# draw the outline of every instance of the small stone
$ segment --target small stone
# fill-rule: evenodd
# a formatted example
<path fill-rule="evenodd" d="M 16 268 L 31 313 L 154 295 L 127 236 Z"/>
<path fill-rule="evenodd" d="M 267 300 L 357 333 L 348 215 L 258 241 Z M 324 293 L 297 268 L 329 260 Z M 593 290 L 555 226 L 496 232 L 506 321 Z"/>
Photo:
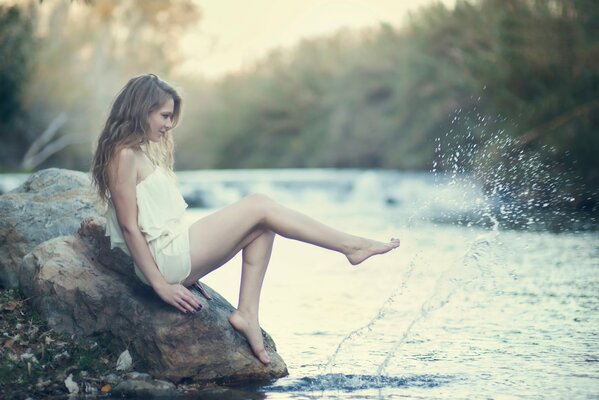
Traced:
<path fill-rule="evenodd" d="M 122 382 L 113 389 L 112 393 L 116 396 L 130 396 L 146 398 L 151 397 L 163 397 L 176 394 L 176 386 L 172 383 L 161 380 L 153 380 L 149 381 L 143 380 L 127 380 Z"/>
<path fill-rule="evenodd" d="M 138 371 L 133 371 L 129 373 L 127 373 L 124 377 L 125 379 L 130 380 L 141 380 L 148 381 L 152 379 L 152 376 L 146 373 L 136 372 Z"/>
<path fill-rule="evenodd" d="M 51 380 L 45 380 L 45 381 L 40 378 L 38 382 L 37 384 L 36 382 L 36 387 L 39 389 L 41 389 L 53 383 L 52 382 Z"/>
<path fill-rule="evenodd" d="M 35 355 L 29 352 L 30 349 L 27 350 L 29 351 L 25 353 L 20 356 L 20 358 L 22 361 L 35 363 L 35 364 L 39 363 Z"/>
<path fill-rule="evenodd" d="M 102 377 L 102 381 L 112 385 L 115 385 L 121 382 L 122 380 L 120 377 L 115 374 L 111 373 Z"/>
<path fill-rule="evenodd" d="M 130 369 L 132 365 L 132 358 L 128 350 L 124 350 L 119 356 L 117 360 L 116 366 L 116 370 L 119 371 L 126 371 Z"/>
<path fill-rule="evenodd" d="M 79 393 L 79 388 L 76 382 L 73 381 L 73 374 L 71 373 L 65 380 L 64 382 L 70 394 L 75 394 Z"/>
<path fill-rule="evenodd" d="M 97 388 L 93 385 L 91 383 L 85 382 L 84 385 L 84 393 L 89 394 L 95 394 L 98 392 Z"/>

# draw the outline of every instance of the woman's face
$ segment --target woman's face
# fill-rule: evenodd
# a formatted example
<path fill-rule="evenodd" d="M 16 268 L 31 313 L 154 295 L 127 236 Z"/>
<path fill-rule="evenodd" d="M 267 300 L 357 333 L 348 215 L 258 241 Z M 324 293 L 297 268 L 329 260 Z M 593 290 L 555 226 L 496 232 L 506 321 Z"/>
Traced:
<path fill-rule="evenodd" d="M 174 108 L 174 100 L 170 97 L 162 106 L 150 113 L 148 118 L 149 126 L 149 131 L 147 135 L 148 140 L 155 142 L 159 142 L 163 136 L 165 136 L 172 127 L 172 123 Z"/>

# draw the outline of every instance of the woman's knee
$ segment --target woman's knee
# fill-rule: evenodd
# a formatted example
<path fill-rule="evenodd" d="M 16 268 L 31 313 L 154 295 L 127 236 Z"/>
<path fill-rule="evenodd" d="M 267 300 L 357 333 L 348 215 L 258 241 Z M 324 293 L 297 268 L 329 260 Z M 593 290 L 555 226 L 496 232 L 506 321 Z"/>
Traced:
<path fill-rule="evenodd" d="M 254 215 L 258 216 L 261 222 L 265 222 L 266 218 L 270 211 L 274 209 L 277 205 L 277 203 L 269 197 L 263 194 L 255 193 L 257 194 L 252 194 L 245 197 L 241 200 L 249 210 Z"/>
<path fill-rule="evenodd" d="M 265 238 L 265 240 L 274 241 L 276 235 L 275 232 L 269 229 L 263 229 L 262 232 L 261 237 Z"/>
<path fill-rule="evenodd" d="M 270 197 L 264 194 L 260 193 L 255 193 L 245 196 L 243 200 L 250 202 L 254 204 L 261 205 L 269 204 L 275 202 Z"/>

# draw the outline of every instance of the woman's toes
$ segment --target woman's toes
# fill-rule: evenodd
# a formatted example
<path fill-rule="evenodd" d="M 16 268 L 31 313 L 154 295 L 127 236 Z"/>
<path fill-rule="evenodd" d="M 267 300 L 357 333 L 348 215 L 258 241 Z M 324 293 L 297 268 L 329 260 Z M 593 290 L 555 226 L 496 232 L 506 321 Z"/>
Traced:
<path fill-rule="evenodd" d="M 265 349 L 261 349 L 263 350 L 256 352 L 256 354 L 259 359 L 263 364 L 267 364 L 271 361 L 269 356 Z"/>

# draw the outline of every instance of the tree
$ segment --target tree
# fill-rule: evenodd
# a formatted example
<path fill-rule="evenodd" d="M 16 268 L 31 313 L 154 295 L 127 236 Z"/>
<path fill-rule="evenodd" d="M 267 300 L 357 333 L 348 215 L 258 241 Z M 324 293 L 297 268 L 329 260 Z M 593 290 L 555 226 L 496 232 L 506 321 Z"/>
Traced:
<path fill-rule="evenodd" d="M 31 61 L 36 42 L 33 33 L 32 15 L 34 12 L 34 8 L 20 7 L 13 5 L 8 6 L 0 4 L 0 57 L 1 61 L 0 66 L 0 112 L 3 116 L 0 122 L 0 167 L 13 167 L 17 164 L 19 150 L 27 144 L 23 134 L 23 113 L 22 98 L 25 85 L 30 77 L 32 65 Z"/>
<path fill-rule="evenodd" d="M 70 168 L 87 169 L 89 164 L 91 144 L 99 132 L 109 104 L 116 92 L 131 76 L 152 71 L 166 77 L 181 60 L 176 44 L 183 32 L 200 19 L 199 8 L 190 0 L 148 0 L 143 2 L 131 0 L 98 0 L 91 2 L 75 2 L 60 0 L 55 2 L 30 1 L 27 6 L 13 6 L 15 15 L 20 15 L 24 26 L 28 26 L 37 45 L 26 53 L 30 73 L 20 83 L 23 90 L 19 100 L 23 115 L 21 133 L 11 140 L 13 158 L 10 165 L 15 167 L 17 162 L 23 161 L 24 166 L 32 168 L 42 160 L 39 156 L 33 164 L 31 156 L 22 159 L 35 142 L 37 150 L 27 154 L 49 157 L 44 165 L 59 165 Z M 45 139 L 38 141 L 45 131 Z"/>

